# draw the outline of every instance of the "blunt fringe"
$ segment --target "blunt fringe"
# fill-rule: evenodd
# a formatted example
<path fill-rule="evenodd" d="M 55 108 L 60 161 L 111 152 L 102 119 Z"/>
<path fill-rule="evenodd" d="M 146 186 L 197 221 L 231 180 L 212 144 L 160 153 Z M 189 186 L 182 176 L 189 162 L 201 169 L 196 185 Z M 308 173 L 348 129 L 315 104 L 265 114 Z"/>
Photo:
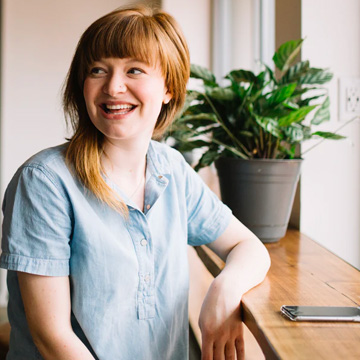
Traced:
<path fill-rule="evenodd" d="M 73 133 L 66 151 L 66 160 L 85 187 L 93 193 L 97 198 L 123 214 L 127 216 L 128 210 L 126 205 L 107 184 L 102 175 L 103 171 L 101 163 L 101 158 L 103 151 L 104 136 L 92 123 L 87 112 L 83 92 L 84 81 L 89 73 L 91 65 L 102 58 L 134 58 L 150 65 L 160 64 L 166 87 L 173 97 L 168 104 L 163 104 L 154 129 L 153 138 L 159 139 L 162 135 L 184 103 L 186 94 L 186 86 L 190 73 L 190 64 L 188 47 L 179 26 L 172 16 L 160 10 L 155 10 L 146 6 L 142 5 L 129 8 L 120 8 L 100 18 L 90 25 L 79 40 L 64 86 L 63 97 L 63 107 L 67 122 L 73 128 Z"/>

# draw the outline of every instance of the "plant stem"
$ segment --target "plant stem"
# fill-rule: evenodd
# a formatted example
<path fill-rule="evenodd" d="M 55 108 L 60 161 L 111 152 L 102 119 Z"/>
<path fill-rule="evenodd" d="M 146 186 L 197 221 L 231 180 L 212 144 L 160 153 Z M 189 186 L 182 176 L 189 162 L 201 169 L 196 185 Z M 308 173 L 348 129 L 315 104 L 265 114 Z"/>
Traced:
<path fill-rule="evenodd" d="M 261 151 L 259 146 L 259 142 L 257 138 L 255 138 L 254 141 L 257 149 L 257 153 L 260 158 L 261 156 Z"/>
<path fill-rule="evenodd" d="M 270 158 L 271 156 L 272 139 L 272 136 L 270 132 L 267 142 L 268 142 L 268 148 L 267 157 Z"/>
<path fill-rule="evenodd" d="M 264 148 L 263 133 L 261 125 L 260 127 L 259 125 L 260 131 L 259 137 L 260 141 L 260 146 L 261 152 L 262 152 Z"/>
<path fill-rule="evenodd" d="M 243 110 L 245 104 L 245 100 L 248 98 L 250 93 L 251 93 L 253 86 L 253 84 L 251 84 L 247 90 L 242 102 L 242 103 L 239 108 L 238 111 L 238 115 L 240 115 L 242 110 Z"/>
<path fill-rule="evenodd" d="M 241 142 L 238 141 L 238 140 L 231 132 L 227 127 L 219 114 L 216 109 L 212 102 L 207 95 L 206 93 L 203 94 L 205 98 L 214 112 L 219 123 L 228 135 L 231 138 L 235 145 L 237 145 L 246 153 L 248 157 L 250 157 L 250 153 L 249 152 L 244 146 Z"/>
<path fill-rule="evenodd" d="M 277 150 L 280 144 L 280 140 L 278 137 L 275 145 L 275 146 L 273 150 L 272 158 L 275 159 L 276 157 Z"/>
<path fill-rule="evenodd" d="M 241 158 L 246 160 L 250 157 L 242 153 L 236 149 L 221 142 L 215 139 L 212 139 L 213 142 L 217 144 L 222 146 L 228 150 Z"/>
<path fill-rule="evenodd" d="M 359 119 L 359 116 L 356 116 L 354 117 L 343 124 L 338 128 L 334 131 L 335 134 L 350 123 L 357 119 Z M 324 138 L 312 146 L 302 153 L 302 156 L 319 145 L 326 140 L 328 139 Z"/>
<path fill-rule="evenodd" d="M 217 144 L 224 147 L 225 148 L 229 151 L 233 153 L 243 159 L 248 159 L 251 157 L 246 154 L 243 154 L 241 151 L 237 150 L 237 149 L 225 144 L 220 141 L 216 139 L 213 138 L 210 140 Z M 200 136 L 204 135 L 200 133 L 195 130 L 192 130 L 193 135 L 191 135 L 191 137 L 196 136 Z"/>

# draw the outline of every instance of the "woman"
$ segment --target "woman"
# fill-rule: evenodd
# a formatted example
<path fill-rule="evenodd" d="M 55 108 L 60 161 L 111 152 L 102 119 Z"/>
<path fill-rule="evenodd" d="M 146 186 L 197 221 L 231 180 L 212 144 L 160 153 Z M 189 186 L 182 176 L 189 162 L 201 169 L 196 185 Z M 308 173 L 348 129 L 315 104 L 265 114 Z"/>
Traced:
<path fill-rule="evenodd" d="M 226 261 L 225 269 L 213 282 L 204 302 L 199 320 L 203 338 L 203 359 L 243 358 L 242 330 L 239 309 L 242 294 L 262 281 L 269 266 L 269 255 L 257 238 L 244 227 L 204 184 L 176 151 L 150 139 L 160 137 L 184 102 L 189 71 L 189 55 L 185 40 L 176 22 L 170 15 L 143 7 L 117 10 L 97 20 L 85 31 L 78 44 L 68 75 L 64 92 L 64 109 L 74 128 L 74 134 L 68 143 L 39 152 L 21 166 L 8 186 L 3 203 L 4 216 L 1 267 L 8 269 L 9 306 L 8 312 L 12 330 L 8 359 L 184 359 L 188 358 L 187 329 L 187 303 L 188 287 L 187 244 L 195 245 L 206 244 Z"/>

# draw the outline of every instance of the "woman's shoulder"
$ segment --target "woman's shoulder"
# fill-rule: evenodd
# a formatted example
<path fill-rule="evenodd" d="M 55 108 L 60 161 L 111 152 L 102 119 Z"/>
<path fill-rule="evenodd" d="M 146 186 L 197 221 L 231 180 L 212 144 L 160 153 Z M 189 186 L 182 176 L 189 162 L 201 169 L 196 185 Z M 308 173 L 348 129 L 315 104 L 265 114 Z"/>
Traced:
<path fill-rule="evenodd" d="M 69 176 L 69 171 L 65 159 L 65 154 L 67 146 L 67 142 L 60 145 L 48 148 L 40 151 L 29 158 L 17 169 L 9 184 L 9 188 L 15 187 L 16 188 L 20 182 L 26 183 L 29 185 L 37 183 L 44 184 L 48 181 L 56 185 L 64 182 L 63 179 Z"/>
<path fill-rule="evenodd" d="M 65 154 L 68 143 L 63 144 L 48 148 L 42 150 L 32 156 L 23 163 L 20 168 L 27 167 L 41 167 L 57 169 L 60 166 L 65 165 Z"/>

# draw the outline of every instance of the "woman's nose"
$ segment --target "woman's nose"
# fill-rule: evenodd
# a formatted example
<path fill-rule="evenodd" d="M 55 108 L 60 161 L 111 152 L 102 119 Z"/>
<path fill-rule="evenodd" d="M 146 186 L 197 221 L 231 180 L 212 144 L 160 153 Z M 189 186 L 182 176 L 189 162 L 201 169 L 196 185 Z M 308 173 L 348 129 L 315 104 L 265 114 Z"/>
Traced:
<path fill-rule="evenodd" d="M 113 75 L 114 76 L 109 77 L 105 84 L 104 85 L 103 90 L 106 94 L 114 97 L 115 96 L 120 93 L 124 93 L 127 89 L 125 81 L 121 76 L 117 76 Z"/>

